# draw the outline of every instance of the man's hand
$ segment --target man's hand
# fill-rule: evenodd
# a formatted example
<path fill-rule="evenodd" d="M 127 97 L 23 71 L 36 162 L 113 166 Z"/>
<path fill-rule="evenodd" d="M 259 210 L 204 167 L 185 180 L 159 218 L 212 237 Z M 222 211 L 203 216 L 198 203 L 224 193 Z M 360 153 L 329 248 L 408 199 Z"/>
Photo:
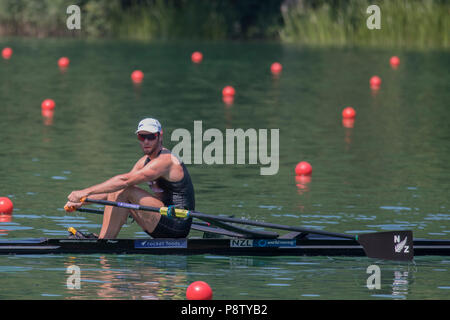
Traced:
<path fill-rule="evenodd" d="M 64 207 L 65 211 L 70 212 L 72 212 L 81 207 L 83 203 L 81 202 L 77 202 L 77 203 L 69 201 L 68 201 Z"/>
<path fill-rule="evenodd" d="M 82 190 L 78 190 L 76 191 L 72 191 L 68 197 L 68 201 L 64 207 L 66 211 L 70 212 L 74 211 L 78 208 L 79 208 L 83 205 L 82 198 L 87 197 L 88 193 Z"/>
<path fill-rule="evenodd" d="M 71 202 L 76 203 L 80 203 L 82 202 L 81 199 L 87 197 L 88 195 L 88 193 L 83 190 L 78 190 L 76 191 L 72 191 L 68 197 L 68 200 Z"/>

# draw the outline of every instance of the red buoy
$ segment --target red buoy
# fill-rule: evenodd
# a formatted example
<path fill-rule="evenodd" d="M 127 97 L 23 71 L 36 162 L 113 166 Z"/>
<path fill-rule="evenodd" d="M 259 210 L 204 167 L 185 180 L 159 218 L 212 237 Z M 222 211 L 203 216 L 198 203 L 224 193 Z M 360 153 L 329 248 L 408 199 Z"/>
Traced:
<path fill-rule="evenodd" d="M 231 86 L 227 86 L 223 88 L 222 92 L 223 96 L 234 96 L 235 94 L 235 89 Z"/>
<path fill-rule="evenodd" d="M 371 76 L 370 83 L 370 87 L 373 89 L 379 89 L 380 86 L 382 81 L 381 82 L 381 78 L 377 76 L 373 76 L 372 78 Z"/>
<path fill-rule="evenodd" d="M 296 165 L 295 170 L 296 175 L 301 176 L 301 175 L 308 176 L 312 174 L 312 166 L 307 162 L 305 161 L 301 161 L 303 162 L 300 162 Z"/>
<path fill-rule="evenodd" d="M 394 69 L 398 67 L 400 63 L 400 59 L 396 56 L 392 56 L 390 59 L 390 64 Z"/>
<path fill-rule="evenodd" d="M 203 56 L 204 55 L 200 52 L 196 51 L 197 52 L 192 53 L 191 58 L 192 62 L 197 63 L 197 64 L 202 62 Z"/>
<path fill-rule="evenodd" d="M 356 115 L 356 111 L 351 107 L 346 107 L 342 112 L 342 114 L 343 118 L 347 119 L 351 119 L 355 118 Z"/>
<path fill-rule="evenodd" d="M 58 66 L 61 68 L 67 68 L 69 66 L 70 62 L 70 60 L 66 57 L 61 57 L 58 61 Z"/>
<path fill-rule="evenodd" d="M 11 48 L 7 47 L 5 47 L 2 51 L 2 57 L 5 59 L 10 59 L 13 53 L 13 50 Z"/>
<path fill-rule="evenodd" d="M 276 62 L 274 62 L 271 66 L 271 68 L 270 68 L 273 75 L 279 75 L 281 73 L 282 69 L 282 65 L 280 63 Z"/>
<path fill-rule="evenodd" d="M 188 287 L 186 291 L 186 296 L 188 300 L 211 300 L 213 295 L 212 289 L 211 288 L 206 282 L 202 281 L 198 281 L 191 283 Z"/>
<path fill-rule="evenodd" d="M 13 210 L 13 204 L 11 200 L 9 198 L 5 197 L 0 197 L 0 214 L 8 214 L 8 215 L 12 214 Z"/>
<path fill-rule="evenodd" d="M 42 102 L 41 107 L 41 109 L 44 110 L 53 110 L 55 107 L 55 102 L 51 99 L 46 99 Z"/>
<path fill-rule="evenodd" d="M 142 82 L 144 77 L 144 73 L 140 70 L 136 70 L 132 72 L 131 77 L 132 81 L 135 83 L 140 83 Z"/>

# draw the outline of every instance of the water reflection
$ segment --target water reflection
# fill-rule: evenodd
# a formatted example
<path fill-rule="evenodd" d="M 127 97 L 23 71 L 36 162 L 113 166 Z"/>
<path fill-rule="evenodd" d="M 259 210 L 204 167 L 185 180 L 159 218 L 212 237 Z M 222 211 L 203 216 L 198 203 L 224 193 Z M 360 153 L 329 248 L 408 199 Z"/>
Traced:
<path fill-rule="evenodd" d="M 77 290 L 66 288 L 66 299 L 70 300 L 85 299 L 92 296 L 96 299 L 124 299 L 141 300 L 184 299 L 186 287 L 188 286 L 186 274 L 180 271 L 186 271 L 186 257 L 169 257 L 159 256 L 152 260 L 146 259 L 144 263 L 138 263 L 137 267 L 132 261 L 140 260 L 122 256 L 99 256 L 96 264 L 91 263 L 86 264 L 86 257 L 67 257 L 65 264 L 66 268 L 73 265 L 79 266 L 81 279 L 81 288 Z"/>
<path fill-rule="evenodd" d="M 43 124 L 46 126 L 50 126 L 53 124 L 54 110 L 50 110 L 42 109 L 41 112 L 43 119 Z"/>
<path fill-rule="evenodd" d="M 406 299 L 445 298 L 446 290 L 440 289 L 445 287 L 450 262 L 441 258 L 429 258 L 417 259 L 417 264 L 395 263 L 361 257 L 293 257 L 219 256 L 210 254 L 194 256 L 116 255 L 82 255 L 0 256 L 0 275 L 5 275 L 0 292 L 0 297 L 4 299 L 23 299 L 24 288 L 33 288 L 26 297 L 31 299 L 48 296 L 71 300 L 104 299 L 133 299 L 184 300 L 188 285 L 199 280 L 207 282 L 213 290 L 215 299 L 329 299 Z M 373 264 L 378 265 L 381 270 L 381 289 L 369 289 L 367 285 L 368 278 L 367 267 Z M 80 289 L 69 289 L 67 285 L 70 274 L 66 272 L 70 266 L 78 266 L 80 271 Z"/>
<path fill-rule="evenodd" d="M 309 185 L 311 182 L 311 176 L 296 176 L 295 178 L 297 190 L 297 192 L 300 196 L 301 195 L 307 192 L 309 192 Z"/>
<path fill-rule="evenodd" d="M 2 227 L 11 223 L 12 221 L 12 214 L 0 214 L 0 235 L 8 235 L 9 233 L 9 232 L 8 228 Z"/>
<path fill-rule="evenodd" d="M 142 83 L 139 83 L 133 82 L 133 89 L 135 98 L 140 99 L 142 96 Z"/>
<path fill-rule="evenodd" d="M 352 144 L 353 138 L 353 130 L 355 122 L 355 120 L 353 119 L 349 119 L 343 118 L 342 120 L 342 124 L 345 129 L 345 138 L 344 138 L 346 145 L 346 150 L 348 151 L 350 148 Z"/>
<path fill-rule="evenodd" d="M 405 299 L 408 293 L 409 285 L 409 272 L 407 271 L 394 271 L 394 276 L 392 288 L 392 295 L 395 296 L 405 297 Z"/>
<path fill-rule="evenodd" d="M 234 103 L 234 97 L 232 96 L 223 96 L 222 100 L 227 108 L 230 108 Z"/>
<path fill-rule="evenodd" d="M 382 275 L 382 285 L 379 290 L 375 290 L 371 296 L 380 298 L 401 299 L 407 299 L 409 294 L 412 292 L 411 287 L 414 285 L 415 273 L 418 272 L 418 268 L 414 265 L 409 264 L 405 265 L 401 264 L 392 268 L 390 268 L 383 272 L 386 268 L 381 265 Z M 384 282 L 383 278 L 386 279 Z"/>
<path fill-rule="evenodd" d="M 12 222 L 12 214 L 0 214 L 0 223 L 11 222 Z"/>
<path fill-rule="evenodd" d="M 351 128 L 350 129 L 354 127 L 355 121 L 354 119 L 343 118 L 342 121 L 342 123 L 343 127 L 347 128 Z M 346 131 L 346 133 L 348 132 L 352 132 L 350 131 Z"/>
<path fill-rule="evenodd" d="M 378 95 L 380 88 L 379 86 L 372 86 L 371 89 L 371 94 L 373 98 L 374 96 L 374 98 Z"/>
<path fill-rule="evenodd" d="M 231 98 L 231 104 L 229 104 L 225 103 L 225 99 L 227 99 L 230 97 L 223 97 L 223 98 L 225 105 L 225 127 L 228 129 L 232 129 L 233 127 L 233 116 L 232 114 L 233 110 L 232 106 L 234 101 L 232 97 Z"/>

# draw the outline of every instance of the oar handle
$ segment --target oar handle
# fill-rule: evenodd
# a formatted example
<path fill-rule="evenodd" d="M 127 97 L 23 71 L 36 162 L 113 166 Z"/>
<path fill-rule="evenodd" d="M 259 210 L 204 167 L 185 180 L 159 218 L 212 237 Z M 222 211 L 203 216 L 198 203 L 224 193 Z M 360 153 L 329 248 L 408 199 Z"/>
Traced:
<path fill-rule="evenodd" d="M 76 209 L 75 207 L 71 207 L 66 205 L 65 207 L 64 205 L 64 210 L 67 212 L 72 212 L 76 210 Z"/>
<path fill-rule="evenodd" d="M 64 206 L 64 210 L 67 212 L 72 212 L 78 210 L 78 209 L 72 206 L 66 206 L 68 205 Z M 86 197 L 84 197 L 80 199 L 82 203 L 85 201 Z"/>

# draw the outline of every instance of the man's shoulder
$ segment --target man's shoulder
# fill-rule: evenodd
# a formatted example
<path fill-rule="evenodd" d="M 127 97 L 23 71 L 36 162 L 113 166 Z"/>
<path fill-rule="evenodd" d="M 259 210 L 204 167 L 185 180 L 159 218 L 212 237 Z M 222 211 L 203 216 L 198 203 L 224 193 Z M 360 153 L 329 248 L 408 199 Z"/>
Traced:
<path fill-rule="evenodd" d="M 148 157 L 149 156 L 145 155 L 143 156 L 137 160 L 136 164 L 144 164 L 146 160 Z"/>
<path fill-rule="evenodd" d="M 169 149 L 165 148 L 163 148 L 161 152 L 158 157 L 159 157 L 165 162 L 170 162 L 170 164 L 175 165 L 181 165 L 182 161 L 179 157 L 173 154 Z"/>

